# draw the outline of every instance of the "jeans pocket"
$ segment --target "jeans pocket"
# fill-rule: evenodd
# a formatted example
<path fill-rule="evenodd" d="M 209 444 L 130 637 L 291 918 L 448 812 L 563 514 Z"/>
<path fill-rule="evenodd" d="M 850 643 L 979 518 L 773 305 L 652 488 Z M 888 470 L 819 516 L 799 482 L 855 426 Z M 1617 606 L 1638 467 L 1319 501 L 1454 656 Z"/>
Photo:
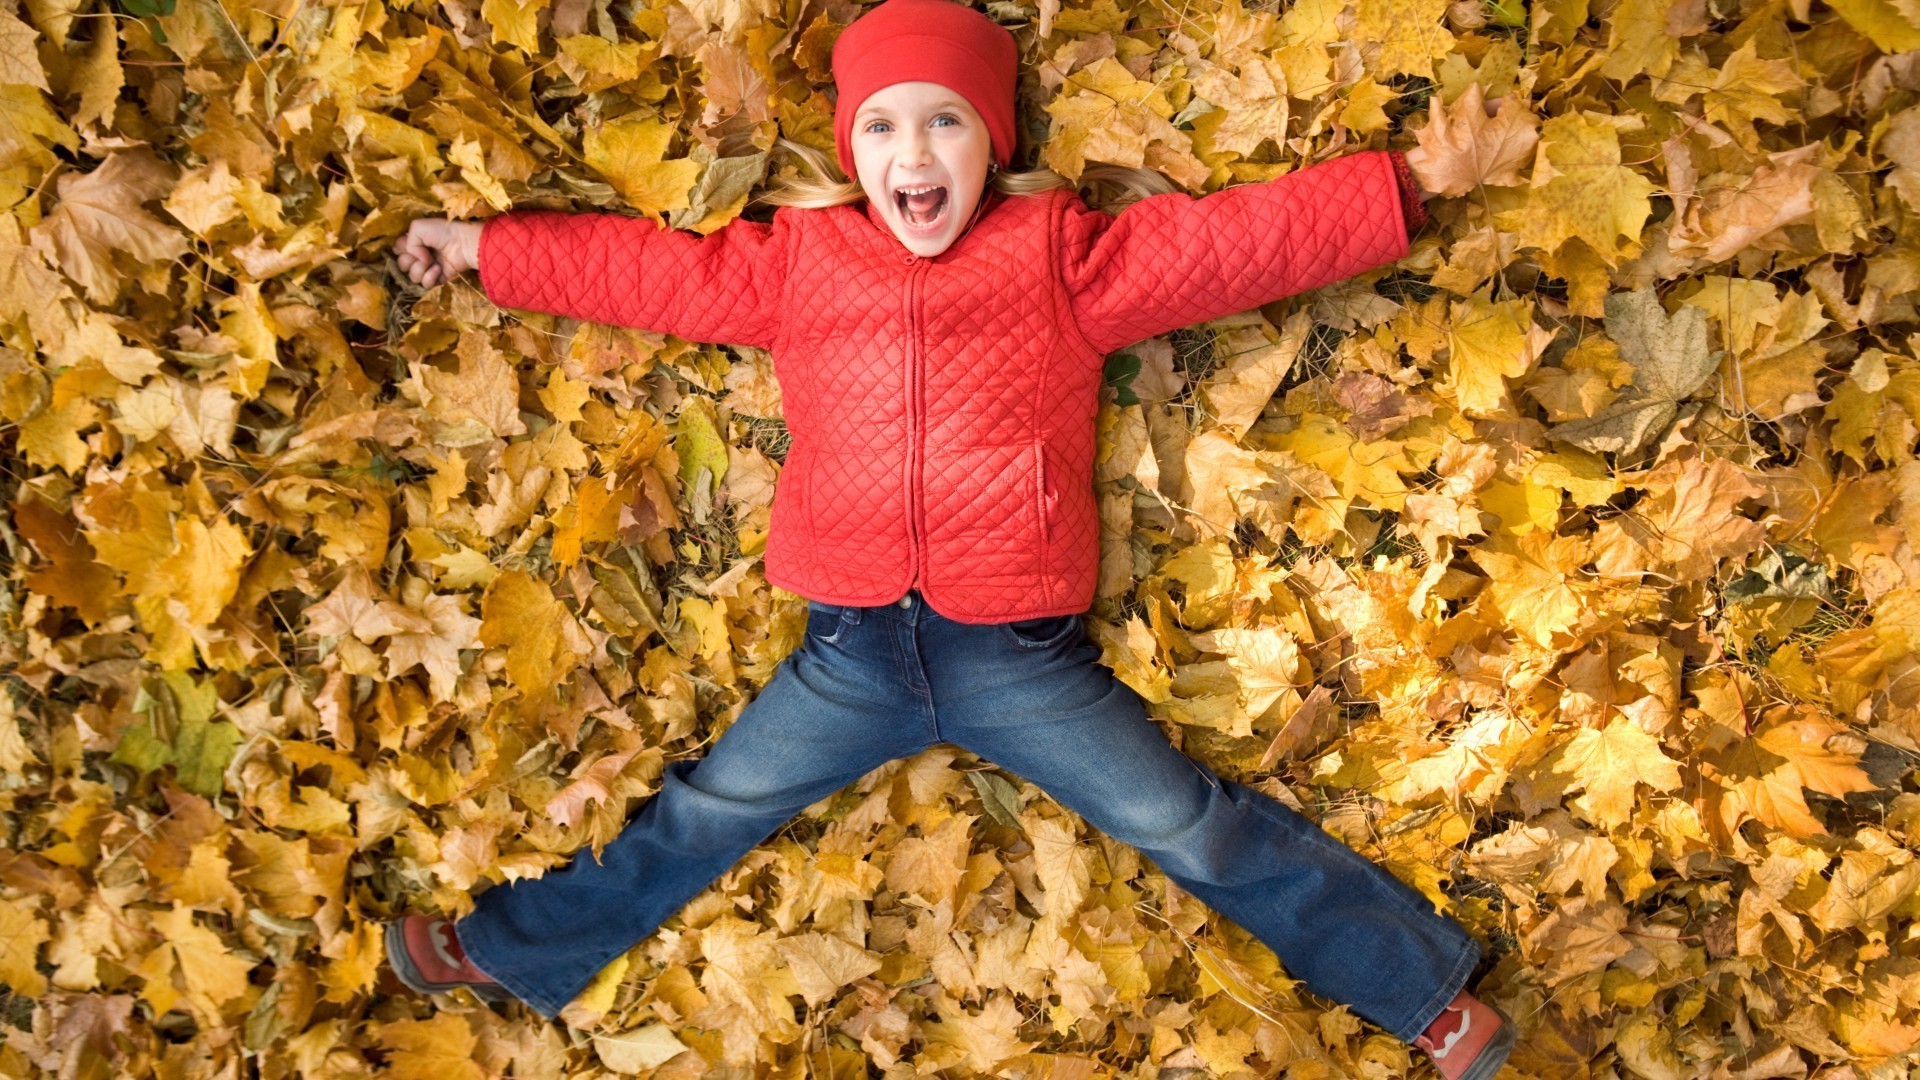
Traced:
<path fill-rule="evenodd" d="M 829 604 L 809 600 L 806 630 L 806 638 L 825 644 L 833 644 L 839 641 L 848 623 L 846 606 Z"/>
<path fill-rule="evenodd" d="M 1078 639 L 1082 630 L 1081 617 L 1078 613 L 1029 619 L 996 624 L 1000 634 L 1020 649 L 1037 651 L 1055 647 Z"/>

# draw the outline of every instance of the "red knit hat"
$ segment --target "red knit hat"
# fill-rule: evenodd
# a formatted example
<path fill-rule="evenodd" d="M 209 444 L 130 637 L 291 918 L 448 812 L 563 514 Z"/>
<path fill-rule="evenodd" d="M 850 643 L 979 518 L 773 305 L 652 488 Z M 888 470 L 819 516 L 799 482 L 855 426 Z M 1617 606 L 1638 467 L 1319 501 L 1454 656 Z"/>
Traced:
<path fill-rule="evenodd" d="M 857 177 L 851 145 L 853 117 L 864 100 L 878 90 L 903 81 L 927 81 L 942 84 L 964 97 L 982 117 L 990 134 L 994 161 L 1003 168 L 1010 162 L 1015 143 L 1014 102 L 1017 73 L 1017 46 L 1011 34 L 984 14 L 953 0 L 885 0 L 855 20 L 835 41 L 830 59 L 837 91 L 835 133 L 839 164 L 849 178 Z"/>

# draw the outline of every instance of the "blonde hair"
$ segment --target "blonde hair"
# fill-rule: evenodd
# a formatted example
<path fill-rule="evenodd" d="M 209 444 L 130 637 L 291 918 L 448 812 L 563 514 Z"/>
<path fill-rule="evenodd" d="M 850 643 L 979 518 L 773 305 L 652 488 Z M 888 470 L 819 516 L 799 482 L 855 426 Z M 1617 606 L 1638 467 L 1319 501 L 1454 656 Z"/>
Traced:
<path fill-rule="evenodd" d="M 1078 182 L 1046 167 L 1020 171 L 994 169 L 988 181 L 989 186 L 1005 195 L 1031 195 L 1059 188 L 1094 188 L 1097 203 L 1126 202 L 1180 189 L 1164 175 L 1152 169 L 1096 164 L 1087 166 Z M 780 136 L 775 143 L 800 159 L 814 175 L 780 176 L 773 187 L 750 200 L 770 205 L 803 208 L 827 208 L 864 200 L 866 193 L 858 181 L 846 178 L 835 158 L 819 150 Z"/>

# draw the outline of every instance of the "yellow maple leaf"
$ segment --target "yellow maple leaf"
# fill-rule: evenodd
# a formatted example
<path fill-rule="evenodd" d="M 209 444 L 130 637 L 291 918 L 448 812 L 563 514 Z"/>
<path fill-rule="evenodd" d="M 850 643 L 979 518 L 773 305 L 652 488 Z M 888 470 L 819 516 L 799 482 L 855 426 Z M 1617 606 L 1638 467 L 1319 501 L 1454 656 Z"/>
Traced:
<path fill-rule="evenodd" d="M 1608 45 L 1601 59 L 1600 72 L 1607 77 L 1624 82 L 1644 73 L 1657 77 L 1665 76 L 1679 54 L 1681 42 L 1679 36 L 1669 30 L 1669 17 L 1676 5 L 1674 0 L 1621 0 L 1612 9 L 1608 20 Z"/>
<path fill-rule="evenodd" d="M 1653 184 L 1623 162 L 1619 135 L 1642 130 L 1645 121 L 1633 114 L 1614 116 L 1585 111 L 1553 117 L 1543 124 L 1538 156 L 1524 207 L 1495 214 L 1495 224 L 1518 235 L 1521 245 L 1555 252 L 1570 239 L 1579 238 L 1610 267 L 1638 252 L 1642 229 L 1651 215 Z"/>
<path fill-rule="evenodd" d="M 46 993 L 48 986 L 46 978 L 36 967 L 41 946 L 50 939 L 48 924 L 38 916 L 39 898 L 28 897 L 16 900 L 0 898 L 0 984 L 4 984 L 15 994 L 31 998 Z"/>
<path fill-rule="evenodd" d="M 1409 489 L 1401 475 L 1418 471 L 1402 445 L 1389 441 L 1367 442 L 1355 440 L 1345 427 L 1326 415 L 1308 414 L 1294 431 L 1274 438 L 1274 448 L 1291 452 L 1299 461 L 1315 466 L 1330 476 L 1344 499 L 1363 500 L 1375 507 L 1397 511 L 1402 509 Z"/>
<path fill-rule="evenodd" d="M 154 566 L 147 595 L 164 595 L 180 602 L 182 612 L 193 625 L 205 627 L 215 622 L 239 588 L 241 571 L 252 551 L 244 531 L 223 517 L 209 524 L 193 517 L 175 523 L 175 549 Z"/>
<path fill-rule="evenodd" d="M 1657 791 L 1670 791 L 1680 787 L 1681 779 L 1677 763 L 1660 749 L 1659 740 L 1625 716 L 1615 716 L 1603 729 L 1583 728 L 1549 757 L 1549 769 L 1565 777 L 1567 790 L 1585 788 L 1587 809 L 1593 822 L 1609 830 L 1625 824 L 1632 815 L 1635 785 L 1643 783 Z"/>
<path fill-rule="evenodd" d="M 192 909 L 176 903 L 170 910 L 153 913 L 152 923 L 164 942 L 159 948 L 170 951 L 186 999 L 203 1022 L 222 1023 L 222 1007 L 245 994 L 250 986 L 247 977 L 253 966 L 252 962 L 233 955 L 227 944 L 211 930 L 195 922 Z"/>
<path fill-rule="evenodd" d="M 482 1080 L 487 1075 L 473 1058 L 477 1040 L 466 1017 L 455 1013 L 439 1012 L 424 1020 L 400 1020 L 381 1024 L 372 1032 L 382 1045 L 389 1048 L 386 1074 L 400 1080 Z"/>
<path fill-rule="evenodd" d="M 1920 49 L 1920 13 L 1889 0 L 1832 0 L 1832 8 L 1884 53 L 1893 54 Z"/>
<path fill-rule="evenodd" d="M 510 44 L 530 55 L 537 55 L 541 53 L 536 22 L 539 11 L 547 5 L 543 0 L 482 0 L 481 14 L 492 31 L 492 42 Z"/>
<path fill-rule="evenodd" d="M 1449 387 L 1464 414 L 1478 418 L 1512 411 L 1505 380 L 1526 375 L 1556 334 L 1534 322 L 1532 302 L 1521 298 L 1492 302 L 1483 294 L 1452 302 L 1449 329 Z"/>
<path fill-rule="evenodd" d="M 186 254 L 190 247 L 179 231 L 143 208 L 142 202 L 162 196 L 173 183 L 172 168 L 147 149 L 113 152 L 99 167 L 84 173 L 64 173 L 55 180 L 60 198 L 52 211 L 29 232 L 32 244 L 81 285 L 90 301 L 109 306 L 118 296 L 126 280 L 113 258 L 118 254 L 143 263 L 168 263 Z"/>
<path fill-rule="evenodd" d="M 1354 6 L 1355 23 L 1350 39 L 1359 45 L 1372 75 L 1377 78 L 1405 75 L 1431 76 L 1433 62 L 1454 51 L 1456 39 L 1446 22 L 1447 0 L 1357 0 Z"/>
<path fill-rule="evenodd" d="M 1200 186 L 1210 171 L 1192 155 L 1192 137 L 1169 122 L 1176 109 L 1158 84 L 1139 80 L 1113 57 L 1106 57 L 1071 75 L 1063 92 L 1045 107 L 1053 122 L 1053 132 L 1043 150 L 1046 166 L 1076 180 L 1090 161 L 1137 167 L 1151 164 L 1191 188 Z"/>
<path fill-rule="evenodd" d="M 1555 640 L 1578 625 L 1586 608 L 1571 579 L 1586 556 L 1586 546 L 1579 537 L 1559 537 L 1543 531 L 1516 537 L 1501 531 L 1473 549 L 1470 557 L 1486 571 L 1490 580 L 1482 595 L 1487 603 L 1516 634 L 1543 647 L 1551 647 Z"/>
<path fill-rule="evenodd" d="M 528 695 L 545 695 L 562 682 L 576 661 L 588 651 L 588 644 L 573 615 L 554 597 L 549 585 L 519 569 L 500 574 L 489 586 L 482 601 L 482 623 L 478 638 L 487 646 L 506 645 L 507 651 L 506 669 L 513 682 Z"/>
<path fill-rule="evenodd" d="M 687 158 L 664 159 L 676 129 L 642 113 L 607 122 L 586 132 L 582 148 L 586 162 L 609 181 L 631 206 L 659 222 L 662 213 L 690 206 L 690 191 L 700 177 L 701 165 Z"/>
<path fill-rule="evenodd" d="M 1827 830 L 1804 801 L 1803 788 L 1840 798 L 1849 792 L 1874 790 L 1875 785 L 1857 763 L 1857 755 L 1828 748 L 1830 739 L 1847 731 L 1845 726 L 1812 714 L 1780 708 L 1748 737 L 1736 740 L 1726 748 L 1701 756 L 1701 773 L 1708 781 L 1698 798 L 1702 816 L 1723 840 L 1750 818 L 1799 839 L 1826 834 Z"/>

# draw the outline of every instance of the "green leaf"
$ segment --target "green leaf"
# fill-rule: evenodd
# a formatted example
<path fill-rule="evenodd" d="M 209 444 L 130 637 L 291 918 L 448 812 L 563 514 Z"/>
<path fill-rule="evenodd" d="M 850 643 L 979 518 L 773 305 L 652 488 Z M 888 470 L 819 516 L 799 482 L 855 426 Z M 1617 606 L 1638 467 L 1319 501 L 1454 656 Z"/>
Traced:
<path fill-rule="evenodd" d="M 1115 353 L 1106 360 L 1103 370 L 1103 376 L 1106 384 L 1115 388 L 1117 403 L 1122 406 L 1138 405 L 1139 399 L 1130 386 L 1132 381 L 1141 371 L 1141 360 L 1135 355 L 1128 353 Z"/>
<path fill-rule="evenodd" d="M 184 721 L 174 747 L 174 760 L 180 785 L 188 791 L 211 798 L 218 795 L 224 788 L 224 772 L 242 738 L 241 732 L 229 722 Z"/>
<path fill-rule="evenodd" d="M 211 721 L 218 706 L 218 692 L 211 680 L 201 683 L 184 673 L 172 672 L 142 681 L 133 708 L 146 718 L 126 729 L 109 760 L 149 773 L 169 764 L 175 765 L 179 785 L 188 791 L 211 798 L 224 790 L 224 773 L 243 735 L 232 723 Z"/>
<path fill-rule="evenodd" d="M 161 768 L 172 760 L 173 751 L 171 746 L 154 735 L 152 719 L 144 719 L 127 728 L 122 734 L 119 743 L 109 757 L 109 761 L 130 766 L 145 774 Z"/>
<path fill-rule="evenodd" d="M 967 771 L 966 775 L 980 797 L 988 815 L 1001 824 L 1017 830 L 1021 829 L 1018 817 L 1020 806 L 1016 788 L 999 774 L 990 770 Z"/>

